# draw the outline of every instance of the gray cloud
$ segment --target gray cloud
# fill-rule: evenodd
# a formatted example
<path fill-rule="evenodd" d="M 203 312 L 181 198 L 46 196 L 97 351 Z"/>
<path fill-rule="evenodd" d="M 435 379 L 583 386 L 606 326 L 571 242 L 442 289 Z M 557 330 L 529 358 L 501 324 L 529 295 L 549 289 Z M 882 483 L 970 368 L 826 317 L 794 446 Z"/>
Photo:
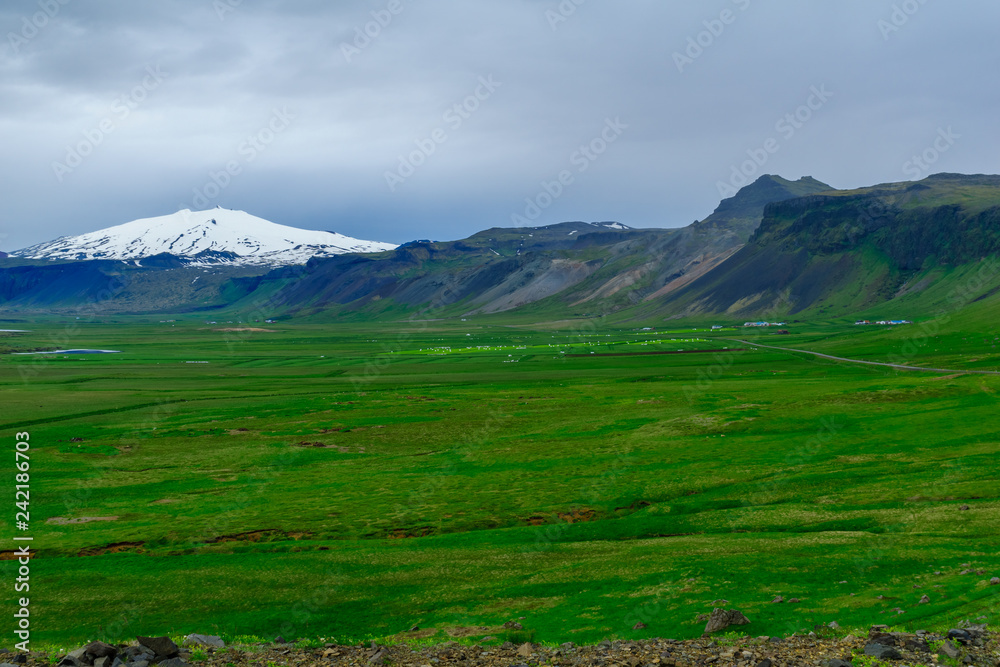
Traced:
<path fill-rule="evenodd" d="M 568 170 L 573 179 L 534 221 L 617 220 L 636 226 L 679 226 L 708 214 L 720 199 L 719 185 L 772 138 L 779 146 L 753 174 L 811 175 L 841 188 L 912 178 L 906 162 L 932 145 L 940 127 L 961 136 L 926 171 L 996 172 L 998 89 L 991 84 L 1000 59 L 992 33 L 1000 6 L 983 0 L 947 4 L 939 0 L 847 0 L 837 3 L 797 3 L 775 0 L 640 0 L 624 3 L 570 0 L 400 0 L 401 12 L 387 15 L 388 0 L 338 4 L 314 1 L 176 0 L 155 3 L 37 0 L 4 3 L 0 10 L 0 122 L 5 158 L 0 164 L 5 196 L 0 212 L 0 249 L 6 250 L 202 203 L 243 209 L 276 222 L 395 242 L 418 238 L 458 238 L 491 226 L 509 226 L 531 198 L 545 204 L 544 188 Z M 813 87 L 824 87 L 833 94 L 789 135 L 775 123 L 808 102 Z M 609 118 L 628 127 L 593 161 L 577 151 L 599 137 Z M 434 151 L 390 191 L 385 173 L 432 144 Z M 368 44 L 345 50 L 378 16 L 389 21 Z M 57 175 L 52 163 L 67 164 L 81 146 L 79 165 Z M 278 132 L 268 127 L 276 112 L 294 117 Z M 228 164 L 239 168 L 222 187 L 212 187 Z M 491 77 L 501 85 L 484 97 L 479 77 Z M 694 55 L 679 71 L 675 54 Z M 150 67 L 164 75 L 150 85 Z"/>

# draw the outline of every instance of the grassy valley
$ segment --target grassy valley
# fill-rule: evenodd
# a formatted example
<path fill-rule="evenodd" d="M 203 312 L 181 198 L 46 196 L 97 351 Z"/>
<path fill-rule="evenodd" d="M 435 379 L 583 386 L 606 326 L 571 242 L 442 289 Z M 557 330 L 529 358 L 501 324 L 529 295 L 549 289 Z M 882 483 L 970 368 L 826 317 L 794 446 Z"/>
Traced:
<path fill-rule="evenodd" d="M 996 456 L 1000 441 L 993 419 L 1000 376 L 906 372 L 834 362 L 753 346 L 761 343 L 887 358 L 920 327 L 866 328 L 843 322 L 801 324 L 785 337 L 764 331 L 612 328 L 585 321 L 554 328 L 501 326 L 473 320 L 376 324 L 215 324 L 179 316 L 172 322 L 46 320 L 9 325 L 31 333 L 2 335 L 8 349 L 34 349 L 66 335 L 74 346 L 122 350 L 113 356 L 2 357 L 4 430 L 32 432 L 33 595 L 40 640 L 59 642 L 195 631 L 303 637 L 508 637 L 501 624 L 516 618 L 536 640 L 588 642 L 608 637 L 698 636 L 706 613 L 723 598 L 752 618 L 752 634 L 781 634 L 835 621 L 846 627 L 883 623 L 912 628 L 984 617 L 995 624 L 999 589 L 988 581 L 1000 574 Z M 948 322 L 912 358 L 916 364 L 999 370 L 992 321 L 958 326 Z"/>
<path fill-rule="evenodd" d="M 6 308 L 0 337 L 0 389 L 5 433 L 31 432 L 33 618 L 42 642 L 186 632 L 344 640 L 595 642 L 606 638 L 697 637 L 714 606 L 736 608 L 751 617 L 753 634 L 781 635 L 826 626 L 944 627 L 965 620 L 997 624 L 1000 566 L 997 398 L 1000 389 L 997 177 L 942 175 L 911 183 L 835 192 L 816 180 L 762 176 L 702 221 L 680 230 L 633 230 L 614 223 L 568 223 L 536 228 L 486 230 L 459 242 L 416 241 L 382 253 L 338 256 L 273 270 L 195 267 L 167 254 L 130 266 L 121 262 L 8 263 L 0 277 Z M 76 348 L 119 351 L 112 354 L 14 354 Z M 743 327 L 760 318 L 778 326 Z M 858 361 L 938 370 L 905 370 Z"/>

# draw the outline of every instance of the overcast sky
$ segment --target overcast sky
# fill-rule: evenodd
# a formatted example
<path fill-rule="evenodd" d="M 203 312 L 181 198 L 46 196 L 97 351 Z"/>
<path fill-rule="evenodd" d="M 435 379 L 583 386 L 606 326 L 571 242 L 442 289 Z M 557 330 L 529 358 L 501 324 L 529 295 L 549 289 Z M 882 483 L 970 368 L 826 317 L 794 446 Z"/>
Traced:
<path fill-rule="evenodd" d="M 834 2 L 774 0 L 381 0 L 340 3 L 323 0 L 3 0 L 0 10 L 0 134 L 2 138 L 0 251 L 187 208 L 234 207 L 283 224 L 384 241 L 461 238 L 491 226 L 613 220 L 634 226 L 681 227 L 712 212 L 729 185 L 770 172 L 794 179 L 808 174 L 841 189 L 911 179 L 938 172 L 998 173 L 1000 4 L 992 0 L 840 0 Z"/>

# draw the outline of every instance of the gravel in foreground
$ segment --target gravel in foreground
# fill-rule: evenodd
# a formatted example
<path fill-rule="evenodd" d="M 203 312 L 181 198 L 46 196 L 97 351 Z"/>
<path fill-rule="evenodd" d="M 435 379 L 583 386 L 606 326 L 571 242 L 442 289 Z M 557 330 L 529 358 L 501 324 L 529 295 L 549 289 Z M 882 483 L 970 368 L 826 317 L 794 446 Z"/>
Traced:
<path fill-rule="evenodd" d="M 683 667 L 704 665 L 746 667 L 873 667 L 879 665 L 922 665 L 1000 667 L 1000 636 L 978 625 L 945 633 L 890 633 L 882 626 L 873 626 L 866 637 L 820 638 L 813 635 L 784 637 L 748 637 L 732 640 L 705 638 L 690 640 L 653 639 L 640 641 L 605 641 L 593 646 L 576 646 L 569 643 L 556 647 L 531 644 L 493 646 L 463 645 L 453 642 L 421 647 L 375 644 L 348 646 L 328 644 L 321 648 L 301 648 L 281 643 L 224 646 L 218 638 L 192 634 L 181 648 L 166 638 L 141 638 L 135 643 L 114 646 L 95 642 L 65 655 L 49 655 L 41 652 L 0 655 L 1 667 L 155 667 L 266 667 L 389 666 L 442 667 L 446 665 L 517 666 Z"/>

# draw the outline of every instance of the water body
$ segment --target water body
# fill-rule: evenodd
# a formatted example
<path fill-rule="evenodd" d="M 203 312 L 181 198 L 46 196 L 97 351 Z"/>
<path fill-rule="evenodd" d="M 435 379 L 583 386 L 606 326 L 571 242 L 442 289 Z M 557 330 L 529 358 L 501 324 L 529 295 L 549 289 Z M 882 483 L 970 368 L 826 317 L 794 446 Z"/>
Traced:
<path fill-rule="evenodd" d="M 14 330 L 0 329 L 0 333 L 28 333 L 31 331 L 25 330 Z"/>
<path fill-rule="evenodd" d="M 53 354 L 110 354 L 121 353 L 121 351 L 111 350 L 74 349 L 70 350 L 45 351 L 41 352 L 19 353 L 12 353 L 18 355 L 30 355 Z"/>

